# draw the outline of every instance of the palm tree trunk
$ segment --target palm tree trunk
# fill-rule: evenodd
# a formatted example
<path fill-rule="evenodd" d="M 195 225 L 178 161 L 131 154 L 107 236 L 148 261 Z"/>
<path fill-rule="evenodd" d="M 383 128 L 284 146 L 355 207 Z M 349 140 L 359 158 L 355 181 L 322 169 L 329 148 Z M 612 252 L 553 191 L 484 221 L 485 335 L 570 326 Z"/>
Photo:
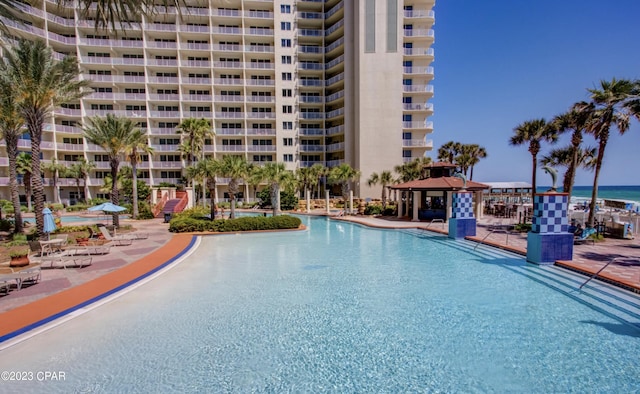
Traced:
<path fill-rule="evenodd" d="M 56 203 L 61 204 L 62 204 L 60 192 L 60 189 L 58 185 L 58 170 L 56 169 L 53 173 L 53 179 L 52 177 L 53 182 L 53 186 L 55 195 Z"/>
<path fill-rule="evenodd" d="M 133 203 L 132 212 L 132 218 L 137 219 L 139 215 L 138 202 L 137 178 L 137 163 L 135 159 L 131 159 L 132 173 L 132 205 Z"/>
<path fill-rule="evenodd" d="M 111 158 L 110 161 L 112 181 L 111 190 L 111 202 L 116 205 L 120 204 L 119 203 L 119 197 L 117 183 L 117 176 L 119 164 L 119 160 L 116 158 Z M 119 216 L 117 212 L 112 215 L 113 224 L 115 228 L 119 228 Z"/>
<path fill-rule="evenodd" d="M 532 162 L 533 166 L 532 171 L 532 186 L 531 201 L 532 205 L 534 201 L 534 197 L 537 191 L 536 186 L 537 165 L 537 156 L 533 154 L 532 155 Z"/>
<path fill-rule="evenodd" d="M 214 201 L 213 200 L 213 196 L 215 192 L 214 188 L 210 188 L 209 191 L 210 195 L 212 199 L 210 209 L 210 214 L 211 220 L 213 220 L 215 219 L 216 209 L 215 210 L 216 205 Z M 206 183 L 202 185 L 204 186 Z"/>
<path fill-rule="evenodd" d="M 8 141 L 6 141 L 7 145 L 7 153 L 9 157 L 9 171 L 10 189 L 11 199 L 14 209 L 14 218 L 15 222 L 14 229 L 14 233 L 19 234 L 23 232 L 23 224 L 19 199 L 19 191 L 17 179 L 17 162 L 16 164 L 17 150 L 13 147 L 18 145 L 16 140 L 15 146 Z"/>
<path fill-rule="evenodd" d="M 280 211 L 280 189 L 278 184 L 274 183 L 271 187 L 273 215 L 274 217 L 278 215 Z"/>
<path fill-rule="evenodd" d="M 25 190 L 25 194 L 27 201 L 27 212 L 31 212 L 33 211 L 32 202 L 32 194 L 31 181 L 31 177 L 28 173 L 23 176 L 23 182 Z"/>
<path fill-rule="evenodd" d="M 474 166 L 471 166 L 470 169 L 470 176 L 469 180 L 472 180 L 473 178 L 473 174 Z"/>
<path fill-rule="evenodd" d="M 31 173 L 31 186 L 34 198 L 36 226 L 38 236 L 44 235 L 44 219 L 43 215 L 44 203 L 44 192 L 41 174 L 40 146 L 42 138 L 42 134 L 44 121 L 44 111 L 35 109 L 37 110 L 29 111 L 25 114 L 26 125 L 27 123 L 31 141 L 31 162 L 32 166 Z"/>
<path fill-rule="evenodd" d="M 590 227 L 594 227 L 595 223 L 595 209 L 597 200 L 598 186 L 598 182 L 599 176 L 603 161 L 604 152 L 608 139 L 608 135 L 602 135 L 599 144 L 598 154 L 594 174 L 593 188 L 592 191 L 592 196 L 589 210 L 588 223 Z"/>
<path fill-rule="evenodd" d="M 86 204 L 91 200 L 91 196 L 89 187 L 88 182 L 88 177 L 84 177 L 83 179 L 84 185 L 85 203 Z"/>

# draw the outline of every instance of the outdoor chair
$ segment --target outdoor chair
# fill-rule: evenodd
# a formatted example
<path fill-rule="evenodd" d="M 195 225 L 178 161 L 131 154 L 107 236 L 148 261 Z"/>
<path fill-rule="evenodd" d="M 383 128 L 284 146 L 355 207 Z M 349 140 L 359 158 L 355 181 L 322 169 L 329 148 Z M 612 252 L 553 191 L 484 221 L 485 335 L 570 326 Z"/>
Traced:
<path fill-rule="evenodd" d="M 574 237 L 574 245 L 584 244 L 585 243 L 590 242 L 595 245 L 595 239 L 589 237 L 592 236 L 590 235 L 596 234 L 596 230 L 592 228 L 585 228 L 580 236 Z"/>
<path fill-rule="evenodd" d="M 122 246 L 131 245 L 133 240 L 131 237 L 123 236 L 112 236 L 106 228 L 107 227 L 100 226 L 99 229 L 101 233 L 104 237 L 107 240 L 112 242 L 117 246 Z"/>

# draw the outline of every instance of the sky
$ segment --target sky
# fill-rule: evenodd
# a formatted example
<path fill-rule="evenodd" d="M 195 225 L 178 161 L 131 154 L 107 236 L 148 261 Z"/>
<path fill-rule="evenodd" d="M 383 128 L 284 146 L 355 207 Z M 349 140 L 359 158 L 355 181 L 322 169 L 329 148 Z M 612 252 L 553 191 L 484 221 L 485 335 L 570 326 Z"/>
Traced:
<path fill-rule="evenodd" d="M 479 144 L 487 149 L 488 157 L 475 166 L 473 180 L 486 182 L 507 181 L 531 181 L 531 156 L 525 145 L 515 147 L 508 144 L 514 128 L 525 121 L 540 118 L 549 119 L 568 110 L 574 103 L 589 99 L 588 88 L 596 88 L 600 80 L 623 79 L 640 79 L 640 0 L 489 0 L 435 0 L 435 21 L 434 97 L 431 101 L 434 105 L 434 132 L 428 138 L 433 139 L 434 149 L 429 155 L 435 160 L 439 147 L 449 141 Z M 640 123 L 635 120 L 624 135 L 613 129 L 605 151 L 604 163 L 599 180 L 599 185 L 640 185 Z M 593 173 L 582 170 L 576 176 L 576 185 L 593 185 Z M 551 177 L 543 171 L 538 169 L 538 185 L 551 185 Z M 566 146 L 570 140 L 568 135 L 562 137 L 555 147 Z M 593 137 L 585 136 L 585 144 L 597 147 Z M 540 156 L 550 152 L 550 145 L 544 144 Z M 565 169 L 559 169 L 559 185 Z"/>

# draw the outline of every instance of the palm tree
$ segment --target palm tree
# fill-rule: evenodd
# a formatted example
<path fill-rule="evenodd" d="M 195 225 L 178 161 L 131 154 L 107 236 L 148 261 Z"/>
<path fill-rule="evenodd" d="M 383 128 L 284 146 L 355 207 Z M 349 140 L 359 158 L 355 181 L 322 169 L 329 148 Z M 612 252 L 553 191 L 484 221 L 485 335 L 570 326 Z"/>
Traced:
<path fill-rule="evenodd" d="M 183 120 L 177 127 L 176 132 L 182 136 L 182 144 L 179 149 L 184 153 L 187 160 L 187 166 L 191 166 L 201 153 L 207 138 L 212 138 L 215 134 L 213 131 L 210 120 L 202 119 L 189 118 Z"/>
<path fill-rule="evenodd" d="M 245 181 L 252 187 L 254 199 L 258 200 L 257 199 L 257 189 L 259 185 L 263 182 L 261 171 L 261 167 L 252 164 L 249 165 L 248 175 Z"/>
<path fill-rule="evenodd" d="M 528 150 L 532 157 L 532 189 L 531 202 L 536 192 L 537 159 L 541 146 L 541 142 L 555 142 L 558 137 L 554 129 L 550 127 L 546 120 L 541 118 L 533 120 L 527 121 L 517 126 L 514 130 L 514 134 L 510 139 L 510 145 L 516 146 L 526 144 L 528 143 Z"/>
<path fill-rule="evenodd" d="M 394 171 L 399 174 L 399 182 L 407 182 L 418 179 L 423 175 L 423 170 L 425 166 L 429 165 L 432 161 L 430 157 L 423 157 L 421 158 L 417 158 L 412 161 L 394 167 Z"/>
<path fill-rule="evenodd" d="M 349 197 L 350 185 L 351 182 L 359 178 L 361 174 L 359 170 L 354 169 L 348 164 L 344 163 L 340 165 L 332 168 L 331 167 L 329 174 L 329 182 L 333 184 L 340 184 L 341 193 L 346 205 L 346 201 L 347 201 Z"/>
<path fill-rule="evenodd" d="M 267 182 L 270 188 L 271 201 L 273 210 L 273 216 L 280 214 L 280 196 L 281 188 L 290 186 L 294 182 L 295 178 L 292 172 L 286 169 L 285 163 L 267 162 L 260 170 L 261 175 L 263 180 Z"/>
<path fill-rule="evenodd" d="M 23 185 L 25 190 L 25 194 L 27 201 L 27 212 L 32 212 L 32 206 L 31 202 L 32 198 L 32 169 L 31 165 L 32 161 L 30 154 L 24 152 L 20 152 L 17 157 L 16 163 L 17 165 L 17 173 L 23 176 Z"/>
<path fill-rule="evenodd" d="M 146 133 L 139 129 L 135 129 L 130 134 L 125 149 L 125 154 L 131 165 L 132 171 L 132 216 L 135 220 L 139 214 L 138 199 L 137 176 L 137 166 L 141 158 L 141 154 L 151 155 L 155 150 L 149 146 Z"/>
<path fill-rule="evenodd" d="M 51 162 L 42 164 L 42 169 L 51 173 L 52 184 L 54 189 L 54 196 L 56 203 L 61 204 L 62 202 L 60 193 L 60 189 L 58 183 L 59 178 L 64 177 L 64 174 L 67 169 L 67 167 L 59 163 L 56 158 L 52 158 Z"/>
<path fill-rule="evenodd" d="M 22 215 L 21 215 L 17 177 L 18 140 L 24 132 L 24 121 L 20 114 L 16 105 L 15 90 L 6 85 L 0 85 L 0 137 L 5 140 L 7 154 L 9 162 L 9 179 L 11 200 L 13 205 L 15 222 L 14 228 L 14 232 L 18 234 L 22 233 L 23 227 Z"/>
<path fill-rule="evenodd" d="M 74 164 L 77 168 L 78 173 L 80 177 L 83 181 L 84 189 L 84 195 L 85 197 L 84 200 L 86 204 L 91 198 L 89 186 L 88 182 L 90 175 L 91 171 L 92 171 L 96 168 L 96 164 L 94 162 L 88 161 L 84 158 L 81 158 L 78 162 Z"/>
<path fill-rule="evenodd" d="M 203 182 L 203 187 L 208 185 L 211 201 L 211 218 L 215 219 L 215 207 L 216 205 L 214 196 L 216 192 L 216 176 L 220 175 L 221 165 L 219 160 L 206 158 L 205 159 L 198 161 L 196 165 L 187 168 L 187 174 L 194 178 L 200 178 Z"/>
<path fill-rule="evenodd" d="M 223 157 L 221 162 L 220 175 L 229 179 L 228 184 L 228 190 L 231 208 L 230 219 L 234 219 L 235 215 L 236 195 L 239 190 L 239 181 L 248 175 L 249 164 L 243 156 L 228 155 Z"/>
<path fill-rule="evenodd" d="M 131 120 L 123 117 L 119 117 L 112 114 L 107 114 L 106 117 L 93 117 L 88 120 L 88 125 L 83 128 L 85 139 L 90 142 L 103 148 L 106 152 L 109 158 L 111 173 L 111 191 L 110 195 L 112 204 L 119 204 L 119 197 L 117 184 L 118 172 L 121 157 L 130 149 L 130 142 L 132 137 L 136 130 L 135 123 Z M 119 215 L 113 214 L 113 221 L 114 226 L 119 227 Z"/>
<path fill-rule="evenodd" d="M 318 177 L 316 175 L 313 171 L 312 167 L 301 167 L 297 169 L 295 174 L 299 187 L 304 194 L 305 198 L 307 197 L 311 189 L 315 186 L 318 181 Z"/>
<path fill-rule="evenodd" d="M 44 222 L 42 211 L 44 207 L 44 190 L 41 176 L 40 149 L 44 122 L 50 115 L 53 108 L 63 103 L 75 100 L 90 92 L 83 92 L 83 87 L 87 85 L 89 81 L 78 81 L 79 68 L 75 57 L 67 56 L 61 61 L 55 60 L 52 55 L 52 49 L 48 47 L 41 41 L 33 41 L 21 39 L 16 47 L 4 49 L 4 58 L 0 59 L 0 77 L 4 86 L 12 86 L 16 91 L 16 104 L 20 113 L 25 120 L 30 135 L 31 143 L 32 173 L 37 231 L 38 235 L 43 235 Z"/>
<path fill-rule="evenodd" d="M 454 163 L 455 157 L 461 153 L 462 145 L 460 142 L 449 141 L 443 145 L 438 149 L 438 153 L 437 160 L 450 163 Z"/>
<path fill-rule="evenodd" d="M 473 174 L 474 166 L 479 163 L 480 159 L 487 158 L 487 153 L 485 148 L 477 144 L 464 144 L 462 150 L 464 154 L 468 156 L 467 164 L 470 171 L 470 180 L 474 179 L 473 178 Z M 467 173 L 465 168 L 464 174 L 466 175 Z"/>
<path fill-rule="evenodd" d="M 576 149 L 573 144 L 566 147 L 552 150 L 549 154 L 543 157 L 541 161 L 543 165 L 549 165 L 554 167 L 561 166 L 567 167 L 563 179 L 563 191 L 572 190 L 575 179 L 575 172 L 578 168 L 582 168 L 592 171 L 595 167 L 596 159 L 596 147 L 591 147 L 583 148 L 579 147 Z M 569 170 L 573 167 L 573 171 Z M 569 193 L 569 199 L 571 194 Z"/>
<path fill-rule="evenodd" d="M 393 177 L 390 171 L 383 171 L 379 174 L 373 172 L 367 182 L 370 187 L 376 185 L 380 183 L 382 187 L 382 192 L 381 196 L 383 212 L 386 208 L 387 200 L 387 186 L 393 183 Z"/>
<path fill-rule="evenodd" d="M 591 103 L 579 106 L 578 110 L 586 112 L 589 116 L 586 127 L 586 132 L 593 135 L 598 143 L 598 153 L 596 161 L 592 194 L 588 222 L 591 227 L 595 224 L 595 208 L 597 199 L 599 174 L 603 163 L 603 158 L 610 134 L 611 127 L 615 126 L 620 134 L 624 134 L 629 127 L 631 115 L 638 117 L 638 113 L 633 113 L 634 103 L 637 99 L 638 89 L 637 83 L 624 79 L 618 80 L 614 78 L 610 81 L 600 81 L 600 89 L 587 89 L 591 94 Z"/>
<path fill-rule="evenodd" d="M 570 200 L 577 170 L 580 165 L 579 160 L 580 153 L 585 151 L 581 147 L 583 140 L 583 135 L 592 111 L 592 107 L 589 103 L 581 102 L 573 105 L 569 111 L 553 118 L 551 125 L 559 134 L 564 133 L 571 130 L 572 132 L 570 145 L 567 152 L 570 156 L 569 161 L 561 165 L 567 165 L 563 185 L 563 191 L 568 194 Z"/>
<path fill-rule="evenodd" d="M 75 180 L 76 187 L 78 198 L 79 200 L 80 198 L 80 180 L 83 179 L 83 171 L 80 167 L 80 163 L 75 163 L 68 167 L 66 174 Z M 85 197 L 86 199 L 86 194 Z"/>
<path fill-rule="evenodd" d="M 323 177 L 327 176 L 328 174 L 329 169 L 320 163 L 315 163 L 310 167 L 311 169 L 311 173 L 317 178 L 317 182 L 315 183 L 318 187 L 317 192 L 317 199 L 321 198 L 321 194 L 320 187 L 322 183 L 321 181 Z"/>

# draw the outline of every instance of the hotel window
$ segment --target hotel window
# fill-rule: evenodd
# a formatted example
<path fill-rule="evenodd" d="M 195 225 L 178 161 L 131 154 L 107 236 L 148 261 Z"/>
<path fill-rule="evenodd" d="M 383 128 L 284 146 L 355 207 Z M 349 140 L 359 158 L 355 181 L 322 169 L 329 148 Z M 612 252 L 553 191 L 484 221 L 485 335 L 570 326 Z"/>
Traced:
<path fill-rule="evenodd" d="M 365 0 L 365 52 L 370 53 L 375 53 L 375 27 L 376 19 L 375 21 L 376 7 L 375 0 Z"/>
<path fill-rule="evenodd" d="M 290 39 L 281 39 L 281 47 L 291 47 L 292 45 L 292 40 Z"/>
<path fill-rule="evenodd" d="M 103 104 L 97 105 L 99 104 L 91 104 L 91 109 L 94 110 L 113 110 L 113 105 L 109 104 Z"/>
<path fill-rule="evenodd" d="M 291 22 L 281 22 L 281 30 L 285 30 L 287 31 L 291 30 Z"/>
<path fill-rule="evenodd" d="M 283 97 L 292 97 L 292 89 L 283 89 L 282 92 Z"/>
<path fill-rule="evenodd" d="M 139 111 L 146 110 L 146 106 L 144 105 L 126 105 L 125 109 L 131 111 Z"/>
<path fill-rule="evenodd" d="M 289 81 L 293 80 L 292 79 L 292 73 L 288 72 L 283 72 L 282 75 L 282 80 Z"/>
<path fill-rule="evenodd" d="M 403 158 L 410 158 L 412 157 L 411 150 L 403 150 Z"/>
<path fill-rule="evenodd" d="M 253 155 L 253 161 L 256 162 L 271 162 L 272 160 L 272 155 Z"/>
<path fill-rule="evenodd" d="M 272 140 L 258 139 L 260 140 L 253 140 L 252 143 L 253 146 L 272 146 L 273 144 Z"/>
<path fill-rule="evenodd" d="M 92 75 L 112 75 L 110 70 L 89 70 L 89 74 Z"/>
<path fill-rule="evenodd" d="M 143 88 L 125 88 L 125 93 L 132 94 L 145 94 L 146 92 L 147 91 Z"/>
<path fill-rule="evenodd" d="M 222 141 L 222 145 L 227 146 L 231 145 L 234 146 L 241 146 L 242 144 L 242 140 L 240 139 L 223 139 Z"/>
<path fill-rule="evenodd" d="M 98 87 L 93 87 L 91 88 L 95 91 L 93 92 L 102 92 L 111 93 L 113 92 L 112 88 Z"/>
<path fill-rule="evenodd" d="M 393 53 L 397 52 L 397 35 L 398 25 L 397 21 L 398 13 L 397 7 L 398 8 L 397 0 L 387 0 L 387 52 Z"/>
<path fill-rule="evenodd" d="M 178 94 L 178 90 L 176 89 L 158 89 L 157 92 L 157 94 L 163 94 L 167 95 L 169 94 L 173 94 L 177 95 Z"/>
<path fill-rule="evenodd" d="M 286 14 L 292 13 L 291 12 L 291 6 L 289 5 L 281 5 L 281 13 Z"/>
<path fill-rule="evenodd" d="M 286 162 L 293 162 L 293 154 L 284 154 L 283 157 L 283 161 Z"/>
<path fill-rule="evenodd" d="M 180 139 L 178 138 L 163 138 L 159 139 L 159 144 L 162 145 L 177 145 L 180 143 Z"/>
<path fill-rule="evenodd" d="M 293 138 L 283 138 L 283 145 L 286 146 L 293 146 Z"/>
<path fill-rule="evenodd" d="M 282 56 L 282 64 L 291 64 L 292 62 L 292 57 L 288 55 L 284 55 L 286 56 Z"/>
<path fill-rule="evenodd" d="M 283 129 L 288 130 L 292 130 L 293 128 L 293 122 L 283 122 Z"/>
<path fill-rule="evenodd" d="M 412 138 L 412 133 L 410 132 L 404 132 L 403 135 L 403 140 L 411 140 Z"/>
<path fill-rule="evenodd" d="M 283 106 L 283 113 L 293 113 L 292 106 L 288 105 L 284 105 L 286 106 Z"/>

